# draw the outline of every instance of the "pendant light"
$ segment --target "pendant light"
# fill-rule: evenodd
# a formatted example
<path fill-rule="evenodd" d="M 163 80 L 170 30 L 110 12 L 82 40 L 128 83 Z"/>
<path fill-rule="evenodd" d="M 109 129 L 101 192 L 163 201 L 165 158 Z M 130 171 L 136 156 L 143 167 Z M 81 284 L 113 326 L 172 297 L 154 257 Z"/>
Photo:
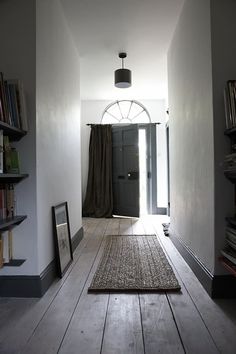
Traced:
<path fill-rule="evenodd" d="M 131 72 L 129 69 L 125 69 L 124 66 L 124 58 L 128 57 L 126 53 L 119 53 L 119 58 L 123 59 L 122 60 L 122 67 L 121 69 L 117 69 L 114 74 L 115 74 L 115 86 L 119 88 L 127 88 L 131 86 Z"/>

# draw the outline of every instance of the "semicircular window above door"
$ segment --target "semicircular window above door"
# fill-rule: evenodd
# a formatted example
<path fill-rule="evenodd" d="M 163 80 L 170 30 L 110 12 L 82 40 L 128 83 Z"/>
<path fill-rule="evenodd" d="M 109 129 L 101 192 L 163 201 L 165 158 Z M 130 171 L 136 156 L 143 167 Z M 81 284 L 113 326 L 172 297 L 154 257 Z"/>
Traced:
<path fill-rule="evenodd" d="M 151 123 L 150 115 L 147 110 L 142 104 L 137 101 L 133 100 L 121 100 L 113 102 L 107 106 L 102 115 L 101 124 L 124 124 Z"/>

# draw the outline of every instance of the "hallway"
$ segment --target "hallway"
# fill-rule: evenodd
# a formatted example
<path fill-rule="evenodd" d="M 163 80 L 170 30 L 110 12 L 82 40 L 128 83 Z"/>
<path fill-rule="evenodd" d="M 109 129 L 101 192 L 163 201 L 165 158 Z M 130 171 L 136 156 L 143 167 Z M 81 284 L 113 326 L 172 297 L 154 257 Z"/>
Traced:
<path fill-rule="evenodd" d="M 42 299 L 33 299 L 0 298 L 1 319 L 0 324 L 0 354 L 16 353 L 45 354 L 53 353 L 75 354 L 123 354 L 136 353 L 140 354 L 171 353 L 235 353 L 236 341 L 236 300 L 220 300 L 214 301 L 210 298 L 168 238 L 163 235 L 161 224 L 163 217 L 154 217 L 150 216 L 142 219 L 94 219 L 84 218 L 83 223 L 85 235 L 74 255 L 74 261 L 68 270 L 63 279 L 55 281 Z M 163 247 L 167 254 L 181 285 L 181 293 L 113 294 L 87 294 L 87 290 L 97 266 L 103 250 L 105 236 L 111 234 L 132 234 L 157 233 Z"/>

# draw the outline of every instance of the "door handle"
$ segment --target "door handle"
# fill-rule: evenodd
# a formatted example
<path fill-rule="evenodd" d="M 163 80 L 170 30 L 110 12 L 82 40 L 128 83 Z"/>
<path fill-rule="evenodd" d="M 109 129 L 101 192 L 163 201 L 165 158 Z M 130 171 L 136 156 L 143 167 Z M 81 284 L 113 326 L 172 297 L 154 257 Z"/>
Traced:
<path fill-rule="evenodd" d="M 137 171 L 130 171 L 129 173 L 128 171 L 127 177 L 128 175 L 128 180 L 135 180 L 139 179 L 139 172 Z"/>
<path fill-rule="evenodd" d="M 120 175 L 119 174 L 118 179 L 125 179 L 125 176 L 124 175 Z"/>

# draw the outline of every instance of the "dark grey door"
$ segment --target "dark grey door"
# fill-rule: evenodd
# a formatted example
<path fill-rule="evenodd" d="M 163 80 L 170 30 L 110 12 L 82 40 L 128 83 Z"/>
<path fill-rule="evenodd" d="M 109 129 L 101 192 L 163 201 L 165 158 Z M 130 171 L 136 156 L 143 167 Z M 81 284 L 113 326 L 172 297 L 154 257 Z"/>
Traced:
<path fill-rule="evenodd" d="M 139 217 L 139 157 L 138 134 L 138 125 L 132 124 L 133 125 L 117 126 L 113 126 L 112 130 L 113 162 L 113 193 L 114 203 L 113 214 L 126 216 Z"/>

